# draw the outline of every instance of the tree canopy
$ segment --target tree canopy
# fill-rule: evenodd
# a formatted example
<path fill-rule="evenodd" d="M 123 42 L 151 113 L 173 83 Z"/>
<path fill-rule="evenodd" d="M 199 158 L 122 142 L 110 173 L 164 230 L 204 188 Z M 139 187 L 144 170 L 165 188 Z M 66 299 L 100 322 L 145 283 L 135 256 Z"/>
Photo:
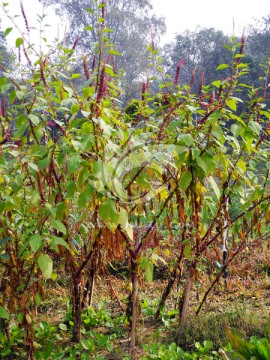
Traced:
<path fill-rule="evenodd" d="M 152 41 L 158 41 L 161 34 L 165 32 L 166 26 L 163 18 L 158 17 L 152 14 L 152 7 L 150 1 L 134 0 L 109 0 L 99 5 L 96 0 L 71 0 L 67 1 L 63 0 L 40 0 L 46 5 L 54 5 L 57 14 L 68 21 L 69 25 L 69 30 L 67 34 L 67 40 L 69 44 L 73 43 L 78 36 L 78 48 L 84 53 L 93 55 L 93 52 L 99 40 L 99 35 L 98 26 L 104 26 L 104 33 L 107 39 L 107 45 L 110 44 L 113 50 L 122 54 L 114 59 L 117 71 L 123 72 L 123 87 L 125 92 L 123 100 L 125 102 L 135 97 L 138 97 L 141 89 L 140 81 L 145 74 L 148 56 L 146 43 Z M 98 23 L 96 9 L 100 8 Z"/>

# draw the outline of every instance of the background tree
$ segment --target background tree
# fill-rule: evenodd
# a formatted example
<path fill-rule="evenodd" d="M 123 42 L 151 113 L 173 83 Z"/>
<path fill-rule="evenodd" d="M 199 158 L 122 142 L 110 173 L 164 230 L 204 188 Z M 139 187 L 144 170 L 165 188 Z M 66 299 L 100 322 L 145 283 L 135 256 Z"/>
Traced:
<path fill-rule="evenodd" d="M 113 49 L 123 55 L 116 58 L 115 63 L 117 71 L 123 71 L 123 86 L 125 94 L 122 100 L 125 104 L 131 99 L 135 97 L 140 97 L 141 87 L 141 79 L 145 72 L 147 65 L 148 52 L 145 44 L 153 37 L 158 40 L 160 35 L 164 33 L 166 29 L 164 19 L 151 14 L 152 7 L 151 1 L 133 0 L 108 0 L 104 6 L 103 14 L 106 20 L 99 19 L 100 24 L 104 23 L 107 40 L 107 44 L 114 44 Z M 58 1 L 54 0 L 40 0 L 46 5 L 54 5 L 57 14 L 69 21 L 69 30 L 67 34 L 67 42 L 72 44 L 78 36 L 79 41 L 78 44 L 83 53 L 90 53 L 94 50 L 99 37 L 96 22 L 97 11 L 90 11 L 98 8 L 97 1 L 93 0 L 88 1 L 84 0 L 77 1 L 73 0 L 67 1 L 62 0 Z M 88 32 L 83 30 L 88 27 Z"/>
<path fill-rule="evenodd" d="M 200 77 L 203 72 L 205 83 L 210 83 L 216 79 L 219 74 L 216 69 L 221 63 L 230 63 L 231 59 L 231 53 L 223 47 L 229 43 L 229 37 L 219 30 L 215 30 L 214 28 L 204 28 L 202 29 L 198 27 L 195 31 L 191 31 L 187 30 L 181 34 L 177 35 L 174 42 L 167 45 L 167 49 L 170 54 L 170 59 L 169 72 L 174 76 L 178 64 L 180 60 L 185 58 L 185 63 L 181 69 L 181 73 L 180 82 L 189 84 L 191 80 L 191 75 L 195 68 L 197 75 L 194 82 L 195 90 L 199 88 Z M 225 72 L 223 76 L 227 76 Z"/>

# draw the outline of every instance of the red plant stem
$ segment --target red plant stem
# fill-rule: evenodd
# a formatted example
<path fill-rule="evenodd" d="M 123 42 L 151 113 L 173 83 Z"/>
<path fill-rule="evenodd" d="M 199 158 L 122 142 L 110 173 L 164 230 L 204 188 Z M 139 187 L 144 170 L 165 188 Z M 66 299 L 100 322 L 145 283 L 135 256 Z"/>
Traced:
<path fill-rule="evenodd" d="M 160 140 L 162 139 L 163 131 L 169 121 L 171 116 L 174 112 L 182 103 L 182 101 L 175 104 L 175 105 L 169 112 L 165 118 L 162 125 L 161 126 L 159 132 L 157 136 L 157 139 Z"/>

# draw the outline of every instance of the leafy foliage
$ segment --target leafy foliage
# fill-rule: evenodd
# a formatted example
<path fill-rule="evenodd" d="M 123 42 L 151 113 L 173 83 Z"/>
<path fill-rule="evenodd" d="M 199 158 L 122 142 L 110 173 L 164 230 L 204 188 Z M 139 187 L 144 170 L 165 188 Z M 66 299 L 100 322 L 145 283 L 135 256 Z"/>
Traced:
<path fill-rule="evenodd" d="M 23 32 L 16 43 L 28 62 L 26 66 L 19 62 L 15 75 L 6 68 L 4 77 L 0 81 L 0 90 L 6 98 L 1 107 L 0 162 L 0 246 L 1 281 L 0 314 L 3 342 L 13 343 L 10 328 L 13 320 L 23 333 L 23 341 L 29 360 L 34 359 L 36 351 L 34 322 L 36 311 L 42 303 L 47 286 L 59 277 L 68 277 L 71 296 L 71 316 L 67 324 L 61 323 L 58 328 L 65 333 L 71 325 L 72 340 L 79 344 L 73 349 L 62 351 L 56 356 L 77 356 L 82 349 L 95 351 L 100 347 L 112 348 L 110 336 L 93 332 L 90 325 L 100 325 L 99 321 L 111 322 L 110 314 L 102 310 L 96 315 L 91 306 L 96 276 L 107 274 L 108 263 L 126 262 L 129 272 L 128 293 L 125 306 L 119 302 L 128 322 L 130 334 L 130 346 L 133 350 L 137 342 L 137 324 L 140 312 L 140 280 L 142 273 L 148 282 L 152 282 L 155 265 L 162 263 L 168 270 L 168 283 L 157 310 L 163 306 L 176 278 L 185 284 L 179 310 L 181 318 L 179 336 L 184 328 L 192 284 L 200 284 L 202 269 L 217 261 L 220 269 L 206 291 L 198 308 L 199 312 L 211 290 L 223 275 L 227 286 L 228 268 L 237 256 L 248 247 L 256 252 L 269 234 L 269 111 L 265 106 L 268 89 L 265 80 L 260 89 L 249 88 L 249 99 L 241 99 L 241 89 L 246 88 L 240 80 L 248 71 L 248 64 L 243 62 L 244 37 L 239 44 L 235 38 L 228 47 L 233 63 L 221 65 L 231 74 L 225 80 L 219 79 L 206 86 L 199 80 L 199 94 L 194 94 L 190 85 L 178 85 L 184 60 L 178 63 L 174 80 L 164 76 L 159 55 L 152 43 L 148 48 L 154 75 L 159 74 L 161 79 L 158 94 L 151 92 L 150 74 L 142 85 L 141 100 L 135 103 L 136 121 L 127 122 L 127 114 L 121 106 L 121 90 L 119 86 L 119 77 L 114 68 L 114 53 L 105 29 L 105 3 L 95 3 L 97 12 L 86 9 L 95 18 L 94 28 L 98 36 L 90 55 L 96 62 L 91 68 L 85 56 L 81 58 L 76 57 L 77 40 L 71 49 L 59 42 L 46 54 L 36 51 Z M 53 348 L 50 342 L 42 351 L 42 356 L 49 358 Z M 174 344 L 168 349 L 162 347 L 161 352 L 183 351 Z M 245 113 L 236 111 L 240 102 L 245 102 Z M 82 331 L 90 330 L 90 339 L 82 338 Z M 239 211 L 234 211 L 232 204 L 237 198 Z M 72 71 L 80 61 L 82 72 Z M 269 74 L 269 62 L 264 71 L 265 79 Z M 209 342 L 205 344 L 199 351 L 209 350 Z M 54 331 L 43 324 L 42 332 Z M 21 10 L 28 30 L 26 15 L 21 5 Z M 223 260 L 218 259 L 222 249 Z M 78 86 L 78 79 L 82 79 L 82 85 Z"/>

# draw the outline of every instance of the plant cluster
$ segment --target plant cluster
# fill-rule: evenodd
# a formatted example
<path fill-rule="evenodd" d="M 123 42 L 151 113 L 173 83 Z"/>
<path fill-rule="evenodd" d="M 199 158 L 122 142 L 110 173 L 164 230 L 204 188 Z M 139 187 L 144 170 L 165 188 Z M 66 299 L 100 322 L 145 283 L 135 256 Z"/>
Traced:
<path fill-rule="evenodd" d="M 107 35 L 105 2 L 97 2 L 96 27 L 99 37 L 92 52 L 79 59 L 76 55 L 77 39 L 70 49 L 59 42 L 46 53 L 36 51 L 28 39 L 29 29 L 26 15 L 21 4 L 26 29 L 16 41 L 18 51 L 23 53 L 27 64 L 19 62 L 14 70 L 3 64 L 4 75 L 0 80 L 0 90 L 4 97 L 1 103 L 0 166 L 0 263 L 1 267 L 0 298 L 1 337 L 5 343 L 12 343 L 13 331 L 23 331 L 23 344 L 29 360 L 38 358 L 35 339 L 35 319 L 51 281 L 66 277 L 70 278 L 71 316 L 67 323 L 72 329 L 72 340 L 90 351 L 97 345 L 110 347 L 110 339 L 100 334 L 91 337 L 89 341 L 82 338 L 82 329 L 98 321 L 91 309 L 97 275 L 108 276 L 108 267 L 118 263 L 127 264 L 129 291 L 125 304 L 118 302 L 128 322 L 131 354 L 137 343 L 137 324 L 140 313 L 140 280 L 142 275 L 151 283 L 155 266 L 162 264 L 168 271 L 168 279 L 155 315 L 157 319 L 175 282 L 181 283 L 180 299 L 177 304 L 179 321 L 178 338 L 182 336 L 185 326 L 191 288 L 200 284 L 202 268 L 210 272 L 213 262 L 219 264 L 208 289 L 204 288 L 197 311 L 199 313 L 209 293 L 222 278 L 228 287 L 228 269 L 236 258 L 248 247 L 254 253 L 264 246 L 269 234 L 269 110 L 265 105 L 268 95 L 269 62 L 265 67 L 263 87 L 254 89 L 251 85 L 242 83 L 240 78 L 248 72 L 248 64 L 243 63 L 244 36 L 239 44 L 234 38 L 229 48 L 233 63 L 220 65 L 217 70 L 231 72 L 229 76 L 205 85 L 201 76 L 198 94 L 190 92 L 195 74 L 188 85 L 178 85 L 184 60 L 180 60 L 173 78 L 162 72 L 162 61 L 153 43 L 149 47 L 149 74 L 142 85 L 142 98 L 134 108 L 132 123 L 121 105 L 120 77 L 114 66 L 114 57 L 118 55 Z M 242 101 L 239 94 L 243 88 L 248 89 L 249 100 L 244 102 L 245 114 L 236 114 L 237 107 Z M 151 83 L 157 78 L 151 77 L 151 68 L 161 81 L 158 93 L 151 93 Z M 237 213 L 231 211 L 235 198 L 239 199 Z M 83 86 L 78 88 L 75 81 L 80 78 L 84 80 Z M 80 62 L 82 71 L 74 72 L 74 67 Z M 0 5 L 7 14 L 8 4 Z M 109 314 L 104 314 L 104 319 L 111 322 Z M 172 346 L 167 351 L 181 351 Z M 51 344 L 45 352 L 50 354 Z M 8 27 L 5 36 L 13 29 Z M 65 330 L 66 323 L 59 330 Z"/>

